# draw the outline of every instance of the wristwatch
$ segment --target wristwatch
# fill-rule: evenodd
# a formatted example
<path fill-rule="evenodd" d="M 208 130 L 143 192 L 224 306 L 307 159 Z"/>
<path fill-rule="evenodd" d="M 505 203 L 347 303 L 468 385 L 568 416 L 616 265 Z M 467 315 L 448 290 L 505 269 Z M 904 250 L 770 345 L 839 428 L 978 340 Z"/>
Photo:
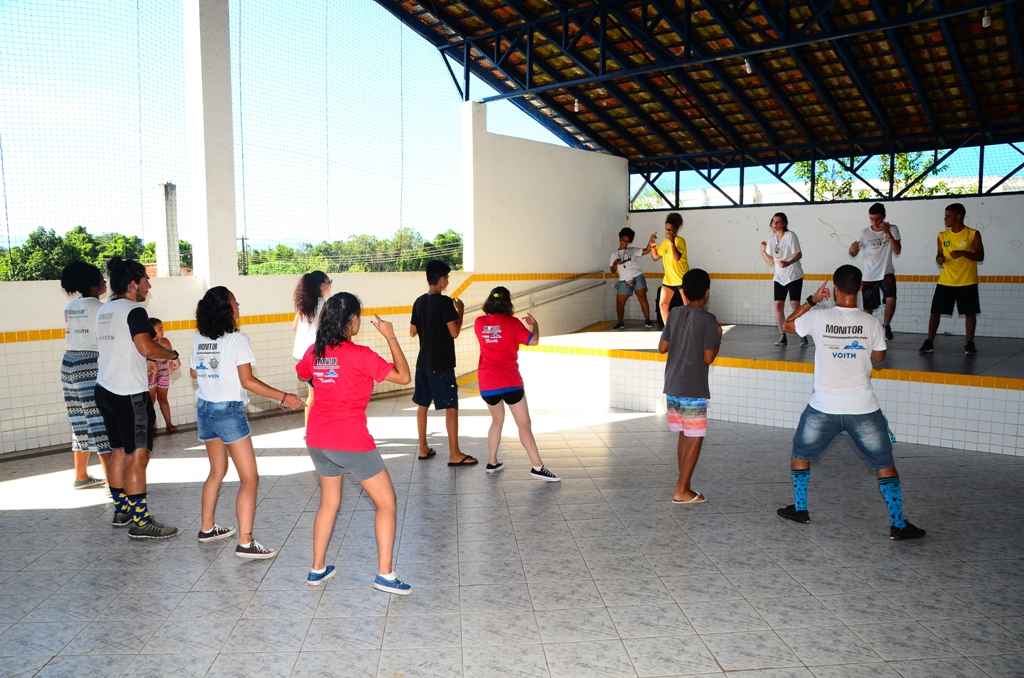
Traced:
<path fill-rule="evenodd" d="M 805 300 L 807 304 L 811 307 L 814 307 L 817 303 L 814 298 L 814 295 L 809 295 Z"/>

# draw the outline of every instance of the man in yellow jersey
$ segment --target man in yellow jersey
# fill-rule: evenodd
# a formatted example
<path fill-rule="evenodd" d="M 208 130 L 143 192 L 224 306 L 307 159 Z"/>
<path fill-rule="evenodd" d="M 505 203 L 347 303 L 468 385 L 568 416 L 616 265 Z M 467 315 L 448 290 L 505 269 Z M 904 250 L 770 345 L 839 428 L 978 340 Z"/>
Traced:
<path fill-rule="evenodd" d="M 682 278 L 689 269 L 688 264 L 686 242 L 678 233 L 683 223 L 683 219 L 679 213 L 673 212 L 666 217 L 665 228 L 666 238 L 658 245 L 656 234 L 652 234 L 649 243 L 651 257 L 655 261 L 662 260 L 664 269 L 663 281 L 659 297 L 659 306 L 662 322 L 666 322 L 674 300 L 678 297 L 679 303 L 683 303 L 682 296 Z"/>
<path fill-rule="evenodd" d="M 936 288 L 933 297 L 927 338 L 919 349 L 922 354 L 934 352 L 934 339 L 937 333 L 941 315 L 952 315 L 955 306 L 958 313 L 965 318 L 966 343 L 963 350 L 968 356 L 977 353 L 974 341 L 976 326 L 976 316 L 980 311 L 977 268 L 978 263 L 984 260 L 984 248 L 980 232 L 965 225 L 964 221 L 966 210 L 962 203 L 953 203 L 946 208 L 944 218 L 946 230 L 938 234 L 936 262 L 941 268 Z"/>

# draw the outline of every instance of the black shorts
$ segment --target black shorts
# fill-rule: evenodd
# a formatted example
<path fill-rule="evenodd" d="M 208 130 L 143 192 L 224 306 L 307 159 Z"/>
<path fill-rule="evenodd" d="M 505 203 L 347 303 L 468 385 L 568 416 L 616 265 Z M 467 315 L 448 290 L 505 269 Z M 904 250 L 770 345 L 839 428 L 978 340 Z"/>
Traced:
<path fill-rule="evenodd" d="M 863 306 L 864 310 L 870 313 L 876 309 L 881 305 L 883 299 L 896 298 L 897 294 L 896 278 L 894 274 L 886 274 L 882 280 L 878 281 L 866 281 L 862 282 L 862 292 Z"/>
<path fill-rule="evenodd" d="M 953 286 L 937 285 L 934 291 L 930 313 L 942 315 L 953 315 L 954 305 L 959 315 L 974 315 L 981 312 L 978 285 L 974 284 L 966 286 Z"/>
<path fill-rule="evenodd" d="M 128 455 L 139 449 L 153 450 L 153 446 L 156 420 L 154 407 L 148 392 L 129 395 L 114 394 L 97 384 L 95 393 L 97 406 L 103 419 L 111 449 L 122 449 Z"/>
<path fill-rule="evenodd" d="M 494 406 L 504 402 L 509 405 L 514 405 L 518 403 L 524 398 L 525 394 L 524 389 L 515 389 L 517 390 L 508 391 L 491 395 L 487 395 L 481 394 L 482 399 L 490 406 Z"/>
<path fill-rule="evenodd" d="M 786 300 L 787 293 L 791 301 L 797 302 L 801 301 L 803 283 L 803 279 L 801 278 L 786 285 L 774 281 L 774 300 L 777 302 Z"/>
<path fill-rule="evenodd" d="M 413 401 L 417 406 L 428 407 L 433 403 L 437 410 L 458 408 L 458 389 L 454 369 L 436 371 L 417 367 L 415 375 L 415 386 Z"/>

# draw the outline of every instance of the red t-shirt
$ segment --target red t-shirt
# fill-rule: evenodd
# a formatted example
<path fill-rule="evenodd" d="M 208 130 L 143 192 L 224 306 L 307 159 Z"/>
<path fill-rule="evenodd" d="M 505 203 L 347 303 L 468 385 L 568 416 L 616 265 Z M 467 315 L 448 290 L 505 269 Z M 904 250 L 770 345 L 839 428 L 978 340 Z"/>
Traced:
<path fill-rule="evenodd" d="M 489 314 L 477 318 L 475 322 L 475 331 L 480 347 L 478 374 L 479 387 L 482 394 L 499 390 L 523 387 L 523 381 L 518 368 L 518 354 L 520 345 L 529 343 L 532 334 L 519 319 L 512 316 L 499 314 Z"/>
<path fill-rule="evenodd" d="M 366 409 L 375 384 L 384 380 L 394 367 L 368 347 L 345 341 L 326 350 L 324 357 L 315 359 L 313 346 L 307 349 L 303 357 L 295 366 L 298 377 L 306 382 L 312 380 L 314 403 L 310 411 L 307 427 L 307 446 L 314 448 L 351 452 L 369 452 L 377 447 L 367 428 Z"/>

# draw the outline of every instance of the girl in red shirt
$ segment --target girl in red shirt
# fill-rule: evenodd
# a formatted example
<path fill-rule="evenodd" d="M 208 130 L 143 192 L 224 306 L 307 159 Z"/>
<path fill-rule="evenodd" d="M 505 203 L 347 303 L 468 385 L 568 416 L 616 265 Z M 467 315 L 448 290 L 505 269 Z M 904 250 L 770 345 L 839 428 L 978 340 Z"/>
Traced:
<path fill-rule="evenodd" d="M 306 438 L 309 454 L 319 475 L 320 503 L 314 522 L 313 563 L 306 580 L 309 585 L 318 586 L 335 574 L 335 566 L 326 564 L 326 554 L 342 499 L 343 475 L 349 475 L 361 485 L 376 507 L 375 532 L 378 556 L 378 574 L 370 586 L 385 592 L 402 595 L 410 594 L 411 586 L 399 580 L 393 570 L 393 551 L 396 529 L 396 498 L 391 479 L 367 426 L 366 410 L 375 384 L 385 381 L 403 385 L 411 383 L 410 370 L 391 323 L 376 317 L 371 323 L 387 341 L 393 361 L 389 363 L 370 348 L 351 342 L 360 330 L 361 303 L 353 294 L 342 292 L 328 298 L 321 314 L 314 344 L 307 349 L 295 368 L 299 379 L 311 383 L 314 397 L 309 413 Z"/>
<path fill-rule="evenodd" d="M 497 454 L 505 417 L 504 404 L 508 404 L 519 431 L 519 437 L 531 461 L 530 477 L 550 482 L 558 482 L 561 478 L 543 465 L 534 437 L 522 379 L 518 367 L 518 353 L 520 344 L 535 345 L 539 342 L 539 325 L 534 317 L 528 313 L 521 321 L 514 317 L 511 296 L 507 288 L 500 286 L 492 290 L 483 306 L 484 315 L 475 320 L 475 331 L 480 347 L 478 379 L 481 396 L 488 406 L 492 420 L 488 435 L 489 460 L 485 471 L 495 473 L 503 469 L 503 463 L 498 461 Z"/>

